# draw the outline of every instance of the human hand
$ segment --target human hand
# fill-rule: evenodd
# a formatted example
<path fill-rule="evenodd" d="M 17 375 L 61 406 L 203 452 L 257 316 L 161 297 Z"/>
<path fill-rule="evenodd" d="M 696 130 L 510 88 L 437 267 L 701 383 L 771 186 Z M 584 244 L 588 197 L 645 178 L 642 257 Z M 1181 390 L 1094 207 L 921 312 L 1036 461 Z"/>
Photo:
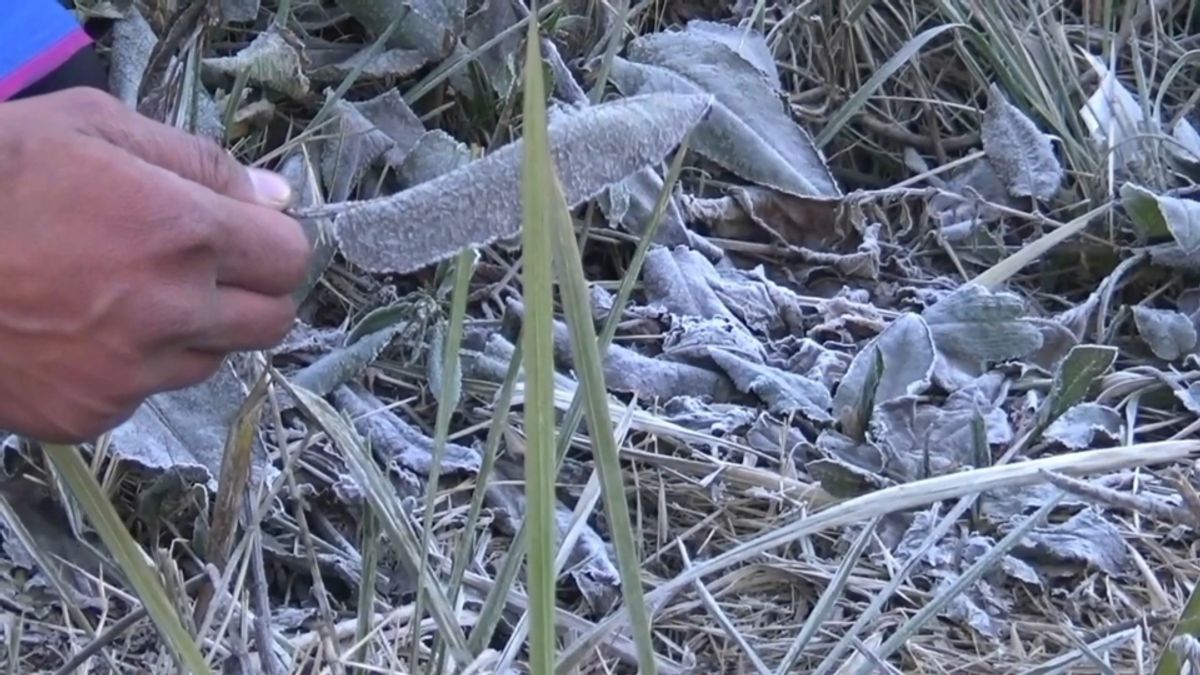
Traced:
<path fill-rule="evenodd" d="M 101 91 L 79 88 L 0 105 L 0 428 L 47 442 L 80 442 L 93 439 L 128 419 L 149 395 L 198 384 L 213 374 L 229 352 L 269 348 L 282 340 L 293 323 L 296 307 L 290 294 L 304 282 L 312 248 L 299 223 L 281 212 L 290 198 L 287 184 L 276 175 L 245 168 L 215 144 L 143 117 Z"/>

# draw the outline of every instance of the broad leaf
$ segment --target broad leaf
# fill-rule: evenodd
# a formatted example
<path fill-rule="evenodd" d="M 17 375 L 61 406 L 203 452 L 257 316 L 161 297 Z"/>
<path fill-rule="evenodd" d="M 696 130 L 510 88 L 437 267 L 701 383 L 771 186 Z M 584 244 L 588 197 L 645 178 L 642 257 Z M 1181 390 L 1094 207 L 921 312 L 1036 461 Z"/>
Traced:
<path fill-rule="evenodd" d="M 1127 182 L 1121 188 L 1122 205 L 1140 231 L 1147 237 L 1156 237 L 1170 234 L 1184 254 L 1192 255 L 1200 251 L 1200 202 L 1163 195 L 1157 195 L 1143 187 Z"/>
<path fill-rule="evenodd" d="M 991 165 L 1007 187 L 1009 194 L 1018 197 L 1033 197 L 1042 201 L 1050 200 L 1058 190 L 1064 176 L 1063 169 L 1054 153 L 1050 138 L 1039 130 L 1025 114 L 1006 100 L 999 88 L 993 84 L 989 90 L 989 106 L 985 112 L 981 130 L 983 146 Z"/>
<path fill-rule="evenodd" d="M 273 26 L 270 30 L 259 33 L 249 45 L 235 55 L 231 56 L 204 59 L 202 63 L 206 71 L 236 79 L 240 73 L 245 72 L 249 82 L 289 96 L 299 100 L 309 93 L 310 83 L 304 72 L 303 59 L 299 51 L 297 38 L 289 34 L 285 34 L 277 27 Z"/>
<path fill-rule="evenodd" d="M 937 354 L 930 329 L 920 315 L 907 313 L 900 316 L 858 353 L 838 387 L 833 400 L 833 412 L 844 425 L 850 422 L 850 417 L 856 417 L 865 394 L 864 390 L 877 358 L 881 358 L 883 367 L 871 398 L 878 405 L 903 397 L 919 394 L 929 386 Z"/>
<path fill-rule="evenodd" d="M 757 68 L 730 47 L 723 38 L 714 40 L 712 29 L 694 30 L 689 23 L 689 30 L 657 33 L 640 37 L 631 42 L 626 59 L 614 58 L 612 74 L 614 84 L 627 96 L 652 92 L 707 93 L 715 98 L 712 115 L 698 126 L 690 145 L 699 153 L 745 179 L 798 196 L 840 197 L 841 193 L 810 135 L 791 118 L 780 96 L 778 80 L 770 80 Z"/>
<path fill-rule="evenodd" d="M 1106 372 L 1114 363 L 1118 353 L 1115 347 L 1087 344 L 1082 344 L 1072 349 L 1055 374 L 1050 393 L 1043 409 L 1042 424 L 1050 424 L 1069 409 L 1084 399 L 1095 380 Z"/>
<path fill-rule="evenodd" d="M 1022 357 L 1040 348 L 1042 344 L 1042 334 L 1036 323 L 1023 318 L 1024 308 L 1019 297 L 1008 293 L 993 293 L 975 284 L 969 284 L 948 295 L 924 311 L 923 316 L 930 329 L 939 355 L 935 376 L 943 386 L 955 389 L 981 375 L 985 364 Z"/>
<path fill-rule="evenodd" d="M 1134 319 L 1139 334 L 1157 357 L 1169 361 L 1174 361 L 1193 351 L 1197 344 L 1197 331 L 1191 319 L 1178 311 L 1154 308 L 1136 304 L 1133 308 Z"/>
<path fill-rule="evenodd" d="M 518 140 L 463 168 L 386 198 L 352 204 L 335 218 L 336 235 L 348 260 L 369 271 L 405 273 L 442 260 L 468 245 L 479 247 L 518 233 L 521 221 L 519 164 L 522 156 L 522 141 Z M 709 108 L 706 97 L 660 94 L 627 99 L 593 107 L 559 120 L 548 129 L 552 151 L 568 205 L 573 207 L 597 195 L 607 186 L 664 157 Z"/>

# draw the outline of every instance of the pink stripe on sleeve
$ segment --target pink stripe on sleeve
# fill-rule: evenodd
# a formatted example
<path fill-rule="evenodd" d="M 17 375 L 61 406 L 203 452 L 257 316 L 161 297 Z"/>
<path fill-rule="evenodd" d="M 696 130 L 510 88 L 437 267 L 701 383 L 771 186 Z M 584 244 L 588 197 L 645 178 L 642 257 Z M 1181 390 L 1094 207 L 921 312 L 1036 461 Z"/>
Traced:
<path fill-rule="evenodd" d="M 65 63 L 81 49 L 91 43 L 93 39 L 80 27 L 72 31 L 50 47 L 18 68 L 0 81 L 0 101 L 7 100 Z"/>

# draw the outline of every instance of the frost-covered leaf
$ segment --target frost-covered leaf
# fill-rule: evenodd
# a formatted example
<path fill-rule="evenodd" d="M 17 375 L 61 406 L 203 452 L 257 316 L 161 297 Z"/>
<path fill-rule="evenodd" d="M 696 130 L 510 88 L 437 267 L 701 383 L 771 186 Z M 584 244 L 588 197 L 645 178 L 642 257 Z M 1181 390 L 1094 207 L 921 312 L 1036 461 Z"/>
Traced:
<path fill-rule="evenodd" d="M 372 56 L 369 46 L 346 54 L 335 52 L 329 56 L 335 56 L 309 70 L 307 74 L 311 81 L 323 84 L 339 84 L 357 69 L 359 81 L 392 78 L 403 78 L 413 74 L 425 66 L 429 61 L 419 50 L 399 49 L 387 49 Z"/>
<path fill-rule="evenodd" d="M 687 32 L 710 39 L 723 44 L 757 70 L 770 82 L 777 83 L 781 80 L 774 58 L 764 36 L 758 31 L 748 30 L 743 26 L 732 26 L 728 24 L 702 20 L 693 20 L 688 23 Z"/>
<path fill-rule="evenodd" d="M 447 258 L 466 246 L 482 246 L 519 232 L 521 216 L 519 183 L 523 143 L 520 139 L 463 168 L 386 198 L 358 203 L 335 218 L 336 234 L 349 261 L 370 271 L 405 273 Z M 661 161 L 708 109 L 708 100 L 698 96 L 653 95 L 621 100 L 589 108 L 549 125 L 550 145 L 566 202 L 573 207 L 599 194 L 607 186 L 648 165 Z"/>
<path fill-rule="evenodd" d="M 519 19 L 511 0 L 482 0 L 478 10 L 467 18 L 467 26 L 463 41 L 468 48 L 476 50 L 516 23 Z M 522 33 L 513 31 L 493 46 L 479 53 L 477 61 L 487 77 L 496 94 L 505 95 L 516 76 L 518 59 L 522 41 Z"/>
<path fill-rule="evenodd" d="M 1084 52 L 1085 57 L 1099 77 L 1099 84 L 1094 92 L 1079 110 L 1081 116 L 1094 142 L 1101 148 L 1112 147 L 1119 165 L 1128 162 L 1136 148 L 1131 148 L 1128 142 L 1140 134 L 1144 116 L 1142 107 L 1134 95 L 1119 81 L 1114 73 L 1095 55 Z"/>
<path fill-rule="evenodd" d="M 1060 322 L 1046 319 L 1028 319 L 1037 325 L 1042 335 L 1042 346 L 1025 357 L 1029 363 L 1041 369 L 1047 373 L 1053 373 L 1072 348 L 1079 344 L 1079 340 L 1069 327 Z"/>
<path fill-rule="evenodd" d="M 940 234 L 949 242 L 967 245 L 973 237 L 979 234 L 981 226 L 999 218 L 1003 213 L 990 205 L 996 204 L 1013 208 L 1021 207 L 1019 201 L 1011 195 L 1005 183 L 985 157 L 970 164 L 947 181 L 944 192 L 937 193 L 930 199 L 929 208 L 935 214 L 940 225 Z"/>
<path fill-rule="evenodd" d="M 741 324 L 724 318 L 703 319 L 694 317 L 682 317 L 663 338 L 663 357 L 672 360 L 680 361 L 704 367 L 712 364 L 708 348 L 715 347 L 756 363 L 765 363 L 766 352 L 762 344 L 745 330 Z"/>
<path fill-rule="evenodd" d="M 1126 183 L 1120 188 L 1122 205 L 1136 226 L 1148 237 L 1159 237 L 1169 234 L 1185 255 L 1200 253 L 1200 202 L 1166 195 L 1157 195 L 1145 188 L 1131 183 Z"/>
<path fill-rule="evenodd" d="M 710 403 L 694 396 L 679 396 L 668 401 L 662 410 L 662 417 L 670 422 L 692 430 L 719 436 L 724 436 L 739 430 L 745 429 L 756 423 L 760 416 L 753 408 L 730 404 Z"/>
<path fill-rule="evenodd" d="M 232 56 L 203 59 L 202 64 L 206 72 L 214 73 L 234 79 L 242 72 L 246 73 L 248 82 L 286 95 L 295 99 L 303 99 L 310 92 L 310 82 L 304 71 L 304 58 L 297 47 L 298 41 L 294 36 L 284 34 L 283 30 L 274 25 L 269 30 L 259 33 L 249 45 Z"/>
<path fill-rule="evenodd" d="M 797 332 L 804 330 L 804 320 L 795 293 L 767 279 L 762 267 L 744 270 L 728 266 L 718 269 L 698 251 L 683 247 L 668 249 L 658 246 L 647 253 L 643 276 L 648 304 L 658 306 L 674 314 L 707 318 L 721 317 L 738 321 L 758 335 L 768 335 L 775 331 Z"/>
<path fill-rule="evenodd" d="M 1010 194 L 1017 197 L 1033 197 L 1042 201 L 1049 201 L 1058 190 L 1064 177 L 1063 169 L 1054 153 L 1050 138 L 1045 134 L 1019 109 L 1007 101 L 997 85 L 992 84 L 989 90 L 989 105 L 985 111 L 981 129 L 981 137 L 986 156 L 999 177 L 1003 180 Z"/>
<path fill-rule="evenodd" d="M 782 415 L 800 413 L 812 420 L 821 422 L 833 420 L 829 413 L 832 402 L 829 392 L 821 383 L 768 366 L 754 363 L 720 348 L 710 348 L 710 355 L 716 363 L 733 381 L 740 391 L 757 396 L 767 403 L 771 412 Z"/>
<path fill-rule="evenodd" d="M 110 59 L 108 82 L 109 89 L 112 94 L 130 107 L 136 107 L 138 90 L 150 57 L 158 39 L 149 23 L 135 6 L 131 6 L 124 17 L 116 20 L 112 27 L 113 43 Z"/>
<path fill-rule="evenodd" d="M 609 188 L 599 202 L 608 217 L 612 220 L 620 223 L 633 234 L 643 235 L 648 228 L 657 202 L 664 187 L 663 179 L 655 169 L 646 167 Z M 655 243 L 666 247 L 685 246 L 689 244 L 690 238 L 674 195 L 668 200 L 655 236 Z"/>
<path fill-rule="evenodd" d="M 346 343 L 296 372 L 289 379 L 293 384 L 320 396 L 328 394 L 344 383 L 361 374 L 391 342 L 397 333 L 405 327 L 404 322 L 396 322 L 400 317 L 392 314 L 393 321 L 364 334 L 349 333 Z M 375 315 L 382 315 L 389 312 L 390 308 L 378 309 Z M 368 317 L 362 321 L 366 322 L 372 317 Z"/>
<path fill-rule="evenodd" d="M 871 420 L 870 438 L 887 453 L 889 465 L 888 476 L 907 481 L 957 471 L 967 466 L 981 468 L 989 461 L 988 457 L 977 456 L 981 449 L 986 452 L 991 446 L 1005 445 L 1013 440 L 1015 431 L 1001 406 L 1008 392 L 1006 380 L 998 374 L 990 373 L 950 395 L 942 407 L 920 404 L 911 399 L 899 399 L 880 406 Z M 978 414 L 983 424 L 983 440 L 989 448 L 978 448 L 973 425 Z"/>
<path fill-rule="evenodd" d="M 1172 144 L 1167 145 L 1168 150 L 1179 159 L 1190 164 L 1200 164 L 1200 133 L 1186 118 L 1180 117 L 1172 129 L 1172 137 L 1178 145 Z"/>
<path fill-rule="evenodd" d="M 388 46 L 393 47 L 418 50 L 431 61 L 440 61 L 449 56 L 463 30 L 465 0 L 336 0 L 338 6 L 351 15 L 375 36 L 382 35 L 395 20 L 400 19 L 398 27 L 392 34 Z"/>
<path fill-rule="evenodd" d="M 341 385 L 332 392 L 333 401 L 339 411 L 349 416 L 356 429 L 368 443 L 375 454 L 421 476 L 429 476 L 433 466 L 433 439 L 424 434 L 421 430 L 409 424 L 375 396 L 358 385 Z M 448 442 L 445 446 L 439 471 L 443 476 L 457 472 L 477 474 L 483 459 L 479 452 L 472 448 Z"/>
<path fill-rule="evenodd" d="M 468 147 L 440 129 L 434 129 L 423 134 L 405 157 L 403 163 L 396 169 L 402 184 L 409 187 L 428 181 L 466 166 L 472 160 Z"/>
<path fill-rule="evenodd" d="M 806 462 L 805 470 L 819 483 L 824 490 L 834 497 L 845 499 L 852 498 L 880 490 L 889 486 L 889 482 L 880 476 L 847 462 L 832 458 L 825 458 Z"/>
<path fill-rule="evenodd" d="M 1078 450 L 1092 447 L 1097 433 L 1105 434 L 1109 439 L 1119 439 L 1123 421 L 1120 413 L 1110 407 L 1093 403 L 1081 403 L 1070 408 L 1049 425 L 1043 434 L 1048 439 L 1058 442 L 1071 449 Z"/>
<path fill-rule="evenodd" d="M 115 457 L 157 471 L 174 470 L 187 472 L 195 481 L 216 489 L 228 432 L 249 389 L 235 371 L 232 363 L 227 362 L 209 379 L 199 385 L 155 395 L 145 401 L 132 417 L 111 432 L 112 447 L 109 452 Z M 264 465 L 265 455 L 260 444 L 256 442 L 252 466 Z"/>
<path fill-rule="evenodd" d="M 1082 344 L 1072 349 L 1055 374 L 1050 393 L 1045 405 L 1043 421 L 1052 422 L 1067 410 L 1083 400 L 1095 380 L 1106 372 L 1112 366 L 1117 356 L 1117 349 L 1113 347 L 1089 344 Z"/>
<path fill-rule="evenodd" d="M 882 368 L 871 399 L 878 405 L 899 398 L 919 394 L 929 386 L 936 355 L 930 328 L 918 314 L 904 313 L 858 353 L 838 387 L 833 400 L 834 413 L 843 424 L 847 423 L 846 415 L 858 410 L 860 402 L 864 400 L 864 389 L 877 357 L 882 359 Z"/>
<path fill-rule="evenodd" d="M 565 566 L 591 604 L 601 613 L 609 611 L 611 605 L 619 596 L 619 576 L 610 547 L 592 527 L 585 522 Z M 516 530 L 527 511 L 527 498 L 520 486 L 524 482 L 521 467 L 514 462 L 502 461 L 497 463 L 495 470 L 499 480 L 490 481 L 485 494 L 488 506 L 496 511 L 501 525 L 511 532 Z M 572 510 L 559 501 L 555 508 L 556 546 L 561 545 L 568 531 L 572 518 Z"/>
<path fill-rule="evenodd" d="M 1024 308 L 1020 298 L 1010 293 L 991 292 L 975 284 L 966 284 L 925 310 L 922 315 L 931 332 L 938 354 L 934 375 L 940 385 L 951 390 L 957 389 L 982 374 L 985 364 L 1023 357 L 1042 347 L 1042 334 L 1035 322 L 1023 318 Z"/>
<path fill-rule="evenodd" d="M 355 105 L 339 99 L 333 106 L 337 116 L 333 130 L 322 144 L 321 155 L 321 175 L 330 199 L 336 202 L 346 200 L 369 166 L 395 145 L 394 141 L 386 134 L 369 121 Z"/>
<path fill-rule="evenodd" d="M 662 92 L 711 94 L 715 98 L 712 115 L 699 125 L 691 140 L 691 147 L 699 153 L 745 179 L 795 195 L 837 198 L 841 192 L 810 135 L 791 118 L 780 97 L 778 79 L 770 80 L 722 39 L 714 39 L 712 29 L 695 30 L 690 23 L 687 30 L 661 32 L 636 38 L 629 44 L 627 59 L 614 58 L 612 73 L 613 82 L 626 95 Z"/>
<path fill-rule="evenodd" d="M 1197 344 L 1197 331 L 1191 319 L 1178 311 L 1148 307 L 1140 304 L 1133 307 L 1134 320 L 1139 334 L 1157 357 L 1169 361 L 1174 361 L 1193 351 Z"/>
<path fill-rule="evenodd" d="M 1121 577 L 1132 565 L 1132 560 L 1120 531 L 1093 508 L 1085 508 L 1065 522 L 1054 526 L 1035 528 L 1014 548 L 1013 553 L 1044 571 L 1048 568 L 1070 572 L 1082 567 L 1088 570 L 1099 570 L 1109 575 Z"/>

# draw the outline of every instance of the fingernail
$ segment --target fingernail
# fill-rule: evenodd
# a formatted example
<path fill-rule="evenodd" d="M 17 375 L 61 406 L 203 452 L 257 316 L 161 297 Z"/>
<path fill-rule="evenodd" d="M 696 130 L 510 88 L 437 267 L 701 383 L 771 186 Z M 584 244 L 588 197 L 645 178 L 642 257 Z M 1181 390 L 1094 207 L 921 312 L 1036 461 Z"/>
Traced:
<path fill-rule="evenodd" d="M 289 205 L 292 197 L 292 189 L 288 182 L 281 176 L 275 173 L 260 169 L 252 168 L 248 170 L 255 189 L 257 200 L 264 205 L 278 207 L 285 207 Z"/>

